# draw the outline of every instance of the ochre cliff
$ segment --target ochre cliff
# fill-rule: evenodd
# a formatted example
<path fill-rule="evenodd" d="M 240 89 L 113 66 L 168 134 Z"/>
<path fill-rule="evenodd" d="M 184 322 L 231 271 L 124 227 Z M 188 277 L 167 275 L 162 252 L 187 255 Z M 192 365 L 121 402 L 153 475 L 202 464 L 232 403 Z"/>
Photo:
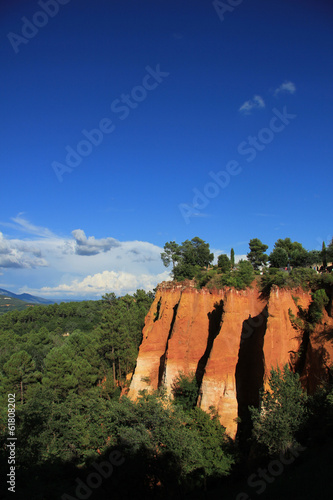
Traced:
<path fill-rule="evenodd" d="M 238 358 L 244 343 L 249 344 L 254 338 L 256 343 L 260 336 L 258 325 L 262 325 L 266 321 L 265 314 L 266 301 L 260 299 L 258 291 L 254 288 L 241 291 L 230 289 L 225 292 L 224 310 L 220 332 L 214 342 L 206 368 L 200 390 L 199 403 L 201 408 L 207 412 L 212 404 L 221 415 L 223 424 L 227 429 L 230 435 L 235 435 L 237 428 L 236 418 L 238 414 L 237 387 L 239 376 L 236 380 L 236 369 L 244 371 L 244 362 L 238 367 Z M 253 367 L 259 376 L 262 381 L 262 355 L 259 348 L 259 356 L 250 355 L 247 363 L 253 365 L 246 368 L 245 380 L 252 372 Z"/>
<path fill-rule="evenodd" d="M 266 385 L 272 367 L 282 367 L 287 362 L 292 369 L 299 368 L 303 385 L 312 392 L 327 375 L 327 368 L 333 361 L 333 348 L 331 340 L 333 320 L 325 311 L 323 319 L 309 339 L 305 339 L 303 333 L 294 328 L 289 317 L 289 308 L 296 317 L 299 311 L 294 301 L 305 310 L 311 302 L 311 294 L 300 290 L 284 290 L 273 288 L 269 297 L 262 297 L 255 286 L 242 291 L 227 288 L 223 290 L 196 289 L 191 282 L 176 283 L 164 282 L 159 285 L 154 302 L 146 318 L 142 342 L 128 396 L 133 399 L 137 398 L 140 390 L 146 389 L 151 391 L 163 385 L 171 395 L 173 382 L 179 373 L 195 375 L 200 387 L 197 405 L 207 412 L 212 405 L 217 409 L 222 423 L 233 438 L 236 434 L 238 416 L 245 422 L 248 417 L 248 405 L 258 405 L 259 388 Z"/>

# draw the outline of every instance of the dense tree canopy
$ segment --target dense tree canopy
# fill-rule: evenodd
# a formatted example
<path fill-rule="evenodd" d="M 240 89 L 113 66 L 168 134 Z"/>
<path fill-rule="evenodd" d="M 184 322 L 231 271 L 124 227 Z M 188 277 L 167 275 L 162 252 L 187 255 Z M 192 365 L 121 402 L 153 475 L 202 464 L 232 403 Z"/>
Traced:
<path fill-rule="evenodd" d="M 269 256 L 269 260 L 272 267 L 283 267 L 289 265 L 293 267 L 302 267 L 306 266 L 309 262 L 309 258 L 308 253 L 304 248 L 301 243 L 296 242 L 292 242 L 290 238 L 278 239 L 275 244 L 273 251 Z M 281 263 L 281 261 L 283 265 L 275 265 Z M 287 257 L 287 263 L 286 260 L 286 255 Z"/>

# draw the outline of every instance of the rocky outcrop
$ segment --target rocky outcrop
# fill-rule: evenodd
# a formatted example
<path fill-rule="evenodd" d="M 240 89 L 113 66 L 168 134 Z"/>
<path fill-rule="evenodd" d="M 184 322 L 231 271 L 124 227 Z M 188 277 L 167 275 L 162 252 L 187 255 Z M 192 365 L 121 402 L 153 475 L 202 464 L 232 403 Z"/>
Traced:
<path fill-rule="evenodd" d="M 297 305 L 306 310 L 311 300 L 310 294 L 300 290 L 284 290 L 273 288 L 269 297 L 262 297 L 255 286 L 242 291 L 231 289 L 217 290 L 195 289 L 192 282 L 178 283 L 166 282 L 159 285 L 154 302 L 146 318 L 142 342 L 128 396 L 135 399 L 141 389 L 151 391 L 163 385 L 171 395 L 173 381 L 181 373 L 195 375 L 200 387 L 197 405 L 207 412 L 212 405 L 218 411 L 221 421 L 231 436 L 235 437 L 239 418 L 245 423 L 248 417 L 248 405 L 258 405 L 259 390 L 267 381 L 272 367 L 282 367 L 287 363 L 293 369 L 301 367 L 303 385 L 313 391 L 327 374 L 327 368 L 333 359 L 332 333 L 333 321 L 326 312 L 322 324 L 318 326 L 313 336 L 305 342 L 302 332 L 295 329 L 290 320 L 289 310 L 297 317 L 299 310 Z"/>

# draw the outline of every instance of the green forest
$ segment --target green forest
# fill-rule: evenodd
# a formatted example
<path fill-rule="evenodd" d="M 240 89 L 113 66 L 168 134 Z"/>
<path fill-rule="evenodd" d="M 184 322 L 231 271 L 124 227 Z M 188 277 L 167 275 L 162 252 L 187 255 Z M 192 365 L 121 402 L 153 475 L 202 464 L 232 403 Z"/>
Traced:
<path fill-rule="evenodd" d="M 136 363 L 145 317 L 154 299 L 154 293 L 137 290 L 135 294 L 121 297 L 109 292 L 99 300 L 35 306 L 23 311 L 12 311 L 0 316 L 0 381 L 1 477 L 8 475 L 8 394 L 15 394 L 15 434 L 16 438 L 15 471 L 17 488 L 14 498 L 39 500 L 163 498 L 235 498 L 239 500 L 254 498 L 314 498 L 328 493 L 333 446 L 333 382 L 323 383 L 315 395 L 309 396 L 301 388 L 299 374 L 290 372 L 287 366 L 282 370 L 272 368 L 269 391 L 261 393 L 259 408 L 250 408 L 252 424 L 246 436 L 233 442 L 227 435 L 214 407 L 208 415 L 195 405 L 198 389 L 195 379 L 181 374 L 174 382 L 173 398 L 170 402 L 162 388 L 151 395 L 143 391 L 137 401 L 131 401 L 125 396 Z M 208 244 L 198 237 L 179 245 L 174 242 L 167 243 L 161 256 L 165 265 L 173 264 L 172 276 L 176 280 L 195 279 L 196 286 L 245 288 L 256 280 L 262 292 L 268 294 L 272 286 L 289 287 L 301 286 L 312 291 L 312 303 L 298 326 L 309 331 L 321 320 L 323 310 L 332 298 L 333 275 L 328 269 L 332 259 L 332 243 L 321 251 L 308 252 L 288 239 L 279 240 L 270 256 L 265 254 L 267 247 L 257 239 L 250 240 L 248 259 L 235 263 L 233 250 L 227 255 L 219 256 L 216 266 Z M 309 486 L 304 478 L 317 476 L 320 485 Z M 3 498 L 12 498 L 4 480 L 1 485 Z M 328 367 L 332 382 L 333 369 Z M 301 319 L 290 317 L 295 323 Z"/>

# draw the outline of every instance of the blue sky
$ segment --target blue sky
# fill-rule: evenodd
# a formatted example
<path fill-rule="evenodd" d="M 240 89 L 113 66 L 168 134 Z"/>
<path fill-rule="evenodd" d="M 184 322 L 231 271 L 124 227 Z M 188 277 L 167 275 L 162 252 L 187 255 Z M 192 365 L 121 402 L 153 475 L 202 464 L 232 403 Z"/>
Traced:
<path fill-rule="evenodd" d="M 159 257 L 166 240 L 180 242 L 198 236 L 208 242 L 216 255 L 234 248 L 237 256 L 246 255 L 249 239 L 258 237 L 272 249 L 276 239 L 288 237 L 301 243 L 308 249 L 319 249 L 332 238 L 332 82 L 333 8 L 327 1 L 253 0 L 199 1 L 69 0 L 18 1 L 0 6 L 1 116 L 0 287 L 55 298 L 98 298 L 105 292 L 127 293 L 140 288 L 150 289 L 169 276 Z"/>

